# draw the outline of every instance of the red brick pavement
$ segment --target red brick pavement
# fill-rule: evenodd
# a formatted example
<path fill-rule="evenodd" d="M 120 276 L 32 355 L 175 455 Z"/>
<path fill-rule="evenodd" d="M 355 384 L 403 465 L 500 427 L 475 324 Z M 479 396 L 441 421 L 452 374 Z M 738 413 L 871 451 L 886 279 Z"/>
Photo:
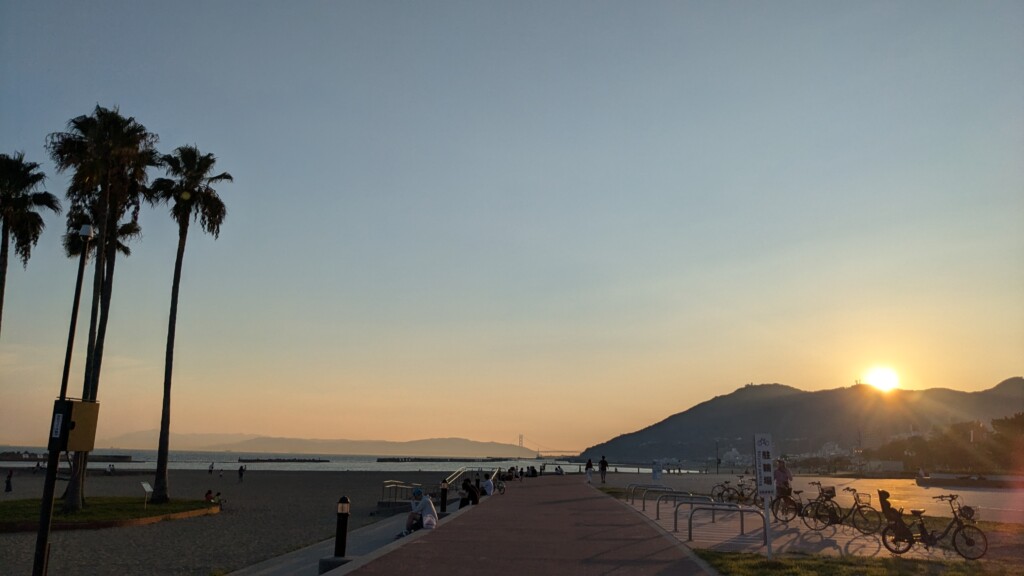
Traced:
<path fill-rule="evenodd" d="M 584 483 L 580 475 L 568 476 L 547 476 L 510 483 L 506 494 L 485 498 L 481 504 L 440 525 L 436 530 L 416 533 L 400 546 L 390 547 L 377 557 L 353 563 L 329 573 L 362 576 L 408 574 L 423 576 L 454 576 L 469 575 L 506 576 L 582 575 L 623 576 L 716 575 L 684 545 L 628 506 Z"/>

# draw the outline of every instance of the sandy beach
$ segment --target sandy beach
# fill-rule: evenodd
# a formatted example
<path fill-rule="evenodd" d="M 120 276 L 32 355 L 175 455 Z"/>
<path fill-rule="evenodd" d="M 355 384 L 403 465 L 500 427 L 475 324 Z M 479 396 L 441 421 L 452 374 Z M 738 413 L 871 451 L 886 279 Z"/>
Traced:
<path fill-rule="evenodd" d="M 250 467 L 241 483 L 233 470 L 211 475 L 204 471 L 172 470 L 169 479 L 172 498 L 193 497 L 200 500 L 208 489 L 221 492 L 228 501 L 220 514 L 191 519 L 164 521 L 149 526 L 51 532 L 49 573 L 73 576 L 118 574 L 122 576 L 224 574 L 335 536 L 337 498 L 345 494 L 352 501 L 351 530 L 378 520 L 372 514 L 381 495 L 382 481 L 392 479 L 425 484 L 437 484 L 444 472 L 300 472 L 262 471 Z M 37 533 L 0 533 L 0 556 L 3 574 L 31 574 Z M 88 495 L 138 496 L 141 506 L 144 494 L 140 482 L 153 482 L 152 475 L 123 475 L 113 476 L 91 475 L 86 483 Z M 23 469 L 14 476 L 14 492 L 4 495 L 4 500 L 41 497 L 43 476 Z M 65 483 L 58 482 L 58 496 Z"/>

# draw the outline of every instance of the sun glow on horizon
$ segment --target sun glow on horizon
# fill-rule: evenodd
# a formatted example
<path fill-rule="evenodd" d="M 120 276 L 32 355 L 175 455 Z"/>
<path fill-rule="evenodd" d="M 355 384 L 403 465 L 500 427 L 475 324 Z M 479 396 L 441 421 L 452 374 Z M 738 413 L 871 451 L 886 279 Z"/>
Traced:
<path fill-rule="evenodd" d="M 889 392 L 898 387 L 899 383 L 899 375 L 891 368 L 883 366 L 877 366 L 870 369 L 864 376 L 864 383 L 868 384 L 883 392 Z"/>

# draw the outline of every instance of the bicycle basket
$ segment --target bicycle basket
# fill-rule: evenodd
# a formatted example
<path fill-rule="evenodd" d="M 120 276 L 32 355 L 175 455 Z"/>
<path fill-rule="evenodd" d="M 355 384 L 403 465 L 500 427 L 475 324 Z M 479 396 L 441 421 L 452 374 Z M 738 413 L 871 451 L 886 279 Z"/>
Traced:
<path fill-rule="evenodd" d="M 871 504 L 871 495 L 868 493 L 861 493 L 857 492 L 859 493 L 855 493 L 855 499 L 858 504 L 870 506 Z"/>
<path fill-rule="evenodd" d="M 836 495 L 836 490 L 834 486 L 825 486 L 821 488 L 822 495 L 833 499 Z"/>
<path fill-rule="evenodd" d="M 970 506 L 960 506 L 960 514 L 964 519 L 973 521 L 977 520 L 979 516 L 977 510 Z"/>

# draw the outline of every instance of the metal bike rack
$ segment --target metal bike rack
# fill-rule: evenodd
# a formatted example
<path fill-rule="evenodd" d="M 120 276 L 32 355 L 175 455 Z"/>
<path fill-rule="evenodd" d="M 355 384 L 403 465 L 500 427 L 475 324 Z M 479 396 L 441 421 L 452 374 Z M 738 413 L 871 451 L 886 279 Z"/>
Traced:
<path fill-rule="evenodd" d="M 644 489 L 655 488 L 670 489 L 669 487 L 661 484 L 642 484 L 634 483 L 628 485 L 626 491 L 626 498 L 629 499 L 631 504 L 635 502 L 635 491 L 638 489 Z"/>
<path fill-rule="evenodd" d="M 688 541 L 692 541 L 693 517 L 696 512 L 704 510 L 708 510 L 714 513 L 716 509 L 723 509 L 732 512 L 740 512 L 740 534 L 745 536 L 745 521 L 744 523 L 745 514 L 750 513 L 760 516 L 763 523 L 765 519 L 762 511 L 751 507 L 743 507 L 736 505 L 732 507 L 725 506 L 721 504 L 714 503 L 709 505 L 694 507 L 691 510 L 688 523 Z M 765 532 L 763 536 L 765 545 L 767 546 L 767 533 Z M 678 521 L 678 515 L 675 520 Z"/>
<path fill-rule="evenodd" d="M 690 494 L 687 492 L 681 492 L 669 487 L 663 488 L 649 488 L 643 489 L 641 496 L 642 502 L 642 511 L 646 511 L 646 499 L 647 495 L 651 493 L 662 494 L 673 494 L 677 493 L 682 494 Z"/>
<path fill-rule="evenodd" d="M 714 500 L 709 496 L 697 495 L 687 492 L 676 492 L 672 493 L 661 494 L 656 501 L 656 520 L 660 520 L 660 506 L 662 499 L 672 498 L 676 506 L 676 511 L 681 506 L 689 504 L 692 510 L 693 504 L 700 503 L 714 503 Z"/>

